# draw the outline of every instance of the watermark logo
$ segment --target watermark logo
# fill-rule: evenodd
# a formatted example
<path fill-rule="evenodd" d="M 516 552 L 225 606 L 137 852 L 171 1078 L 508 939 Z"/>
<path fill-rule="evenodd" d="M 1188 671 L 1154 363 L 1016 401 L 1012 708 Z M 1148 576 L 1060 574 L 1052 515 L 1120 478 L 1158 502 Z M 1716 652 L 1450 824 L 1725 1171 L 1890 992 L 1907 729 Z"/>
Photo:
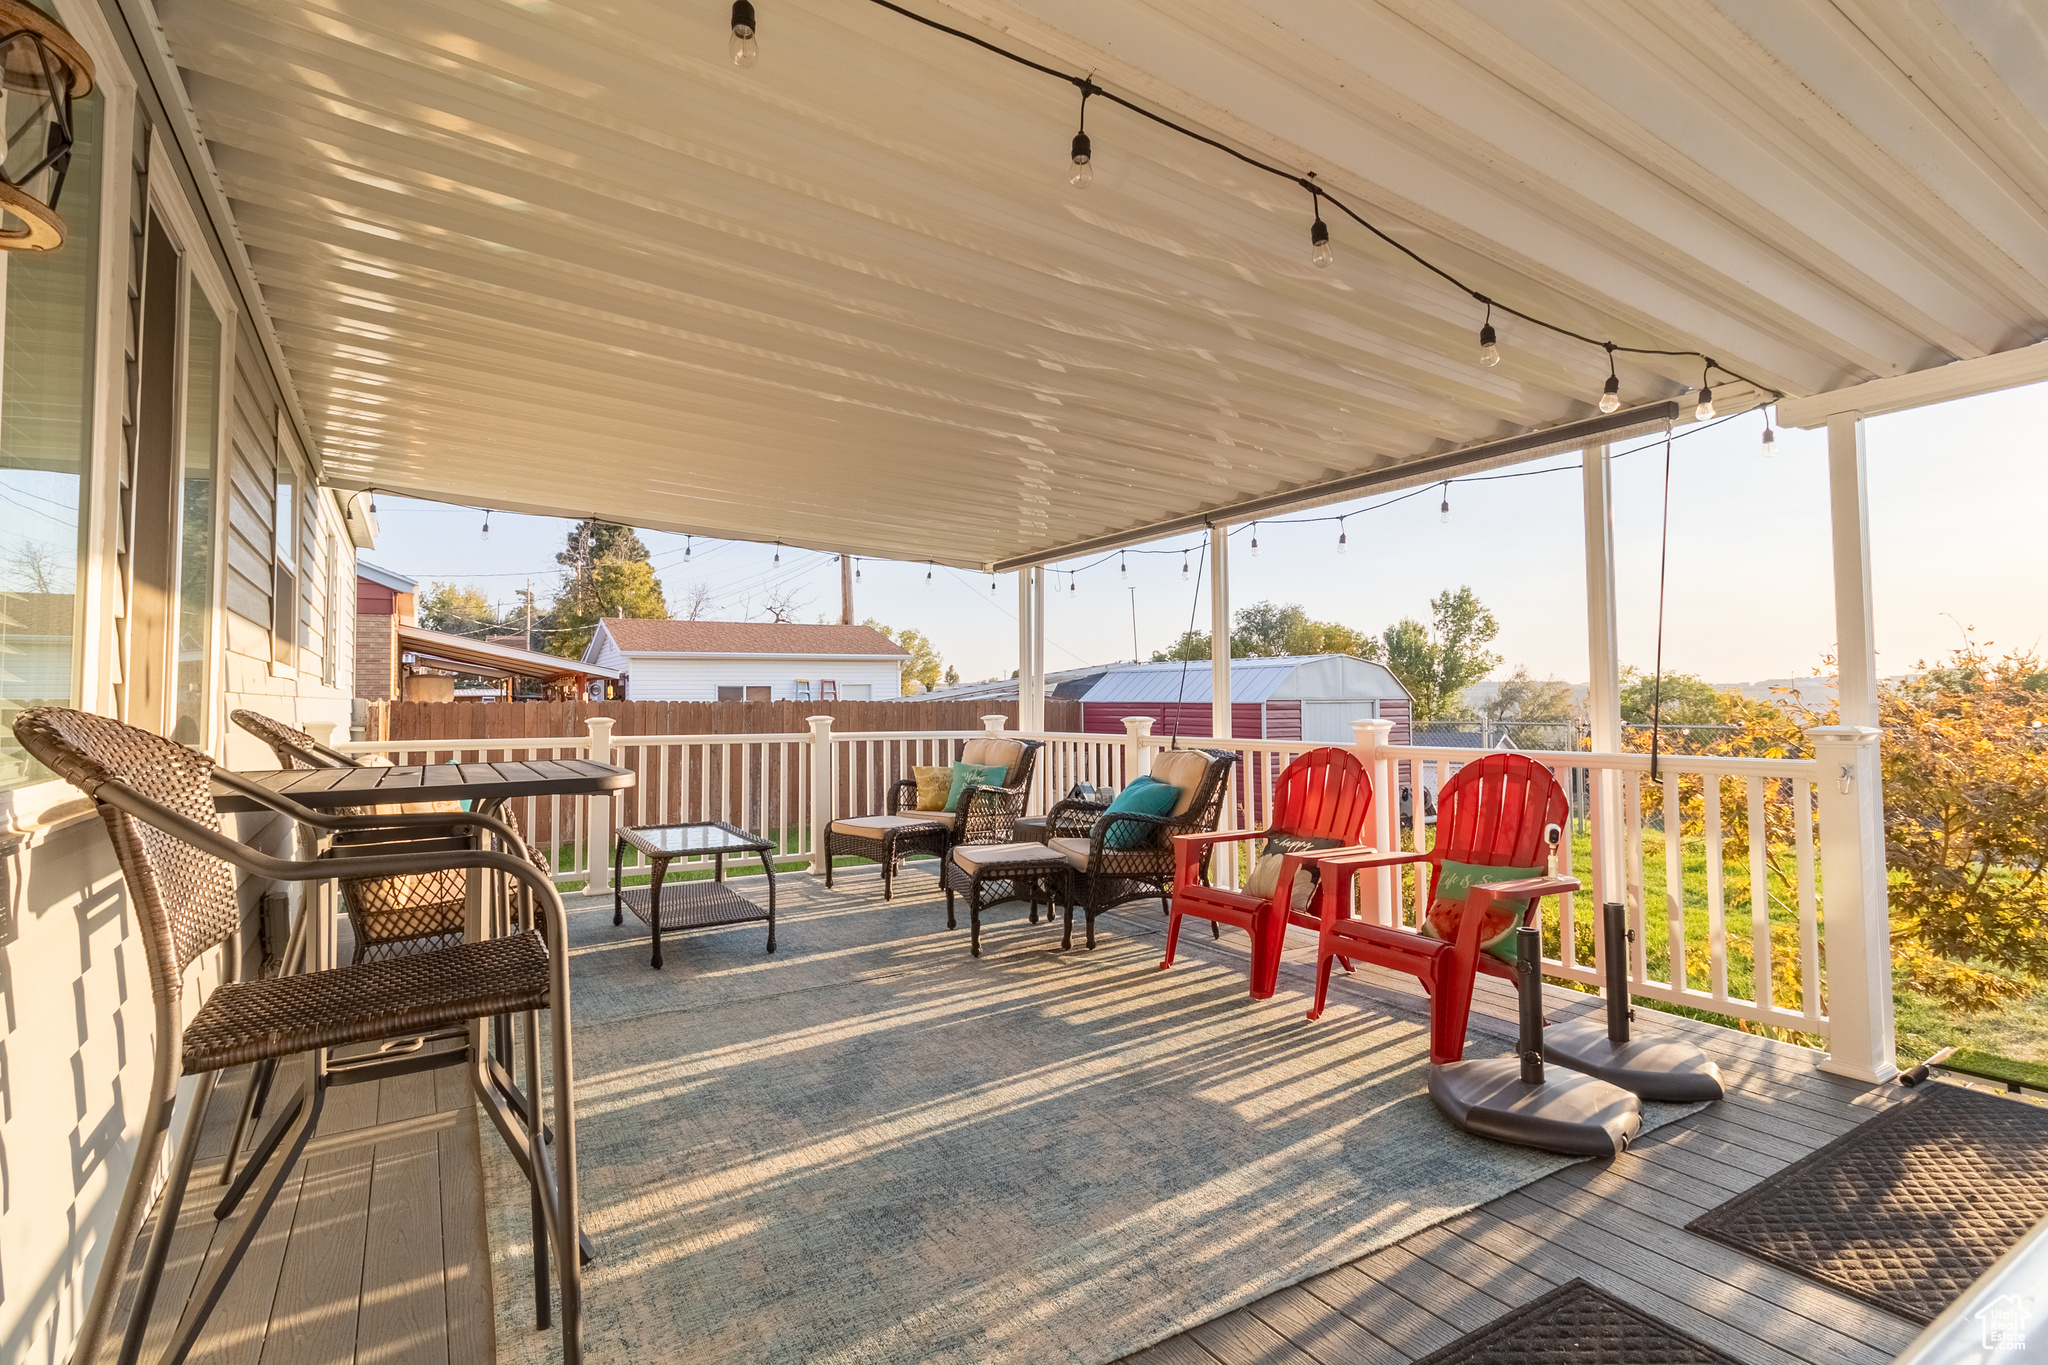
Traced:
<path fill-rule="evenodd" d="M 2033 1317 L 2034 1300 L 2028 1296 L 2009 1294 L 1999 1296 L 1973 1315 L 1980 1325 L 1982 1348 L 1987 1351 L 2017 1351 L 2026 1349 L 2026 1327 Z"/>

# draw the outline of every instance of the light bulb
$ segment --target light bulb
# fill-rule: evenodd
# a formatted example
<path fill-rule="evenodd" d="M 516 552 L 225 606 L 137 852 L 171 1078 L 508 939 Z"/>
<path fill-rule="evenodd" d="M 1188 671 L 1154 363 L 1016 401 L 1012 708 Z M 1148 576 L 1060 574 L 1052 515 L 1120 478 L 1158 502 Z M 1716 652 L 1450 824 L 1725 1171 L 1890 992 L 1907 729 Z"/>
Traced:
<path fill-rule="evenodd" d="M 1606 382 L 1598 404 L 1599 410 L 1603 413 L 1614 413 L 1620 405 L 1618 376 L 1611 375 Z"/>
<path fill-rule="evenodd" d="M 1765 458 L 1771 458 L 1775 456 L 1776 439 L 1774 429 L 1767 423 L 1762 432 L 1762 453 Z"/>
<path fill-rule="evenodd" d="M 1443 494 L 1443 499 L 1440 505 L 1440 522 L 1448 523 L 1450 519 L 1450 506 L 1448 500 L 1448 488 L 1446 484 Z"/>
<path fill-rule="evenodd" d="M 779 565 L 780 561 L 780 543 L 776 542 L 776 549 L 773 560 L 774 564 Z"/>
<path fill-rule="evenodd" d="M 1256 527 L 1254 527 L 1250 545 L 1250 555 L 1255 558 L 1260 556 L 1260 547 L 1256 532 Z"/>
<path fill-rule="evenodd" d="M 991 579 L 991 592 L 994 593 L 997 589 L 997 580 L 992 574 Z"/>
<path fill-rule="evenodd" d="M 490 535 L 489 512 L 485 511 L 484 517 L 480 535 L 481 540 L 488 541 Z"/>
<path fill-rule="evenodd" d="M 759 58 L 756 16 L 752 0 L 735 0 L 732 8 L 729 56 L 734 65 L 743 69 L 755 67 Z"/>
<path fill-rule="evenodd" d="M 1500 360 L 1500 356 L 1497 346 L 1497 333 L 1490 322 L 1483 325 L 1479 335 L 1480 345 L 1479 361 L 1483 366 L 1490 367 L 1497 366 Z"/>
<path fill-rule="evenodd" d="M 927 578 L 927 582 L 928 586 L 932 582 L 933 576 L 933 572 L 932 568 L 928 567 Z M 932 562 L 928 561 L 928 565 Z"/>
<path fill-rule="evenodd" d="M 1711 388 L 1703 386 L 1699 391 L 1695 414 L 1696 420 L 1703 421 L 1711 420 L 1716 415 Z"/>
<path fill-rule="evenodd" d="M 369 504 L 369 512 L 374 517 L 377 513 L 377 509 L 374 490 L 370 493 Z"/>
<path fill-rule="evenodd" d="M 1120 578 L 1128 579 L 1128 566 L 1127 561 L 1124 556 L 1120 553 Z"/>
<path fill-rule="evenodd" d="M 1348 553 L 1348 532 L 1340 526 L 1340 536 L 1337 545 L 1337 554 L 1342 555 Z"/>
<path fill-rule="evenodd" d="M 685 553 L 683 557 L 684 562 L 690 562 L 692 553 L 693 537 L 686 537 L 686 542 Z"/>
<path fill-rule="evenodd" d="M 1076 188 L 1085 188 L 1092 182 L 1092 147 L 1088 135 L 1083 131 L 1077 133 L 1072 142 L 1070 184 Z"/>
<path fill-rule="evenodd" d="M 1182 576 L 1184 582 L 1188 580 L 1190 575 L 1190 568 L 1185 553 L 1182 568 Z"/>
<path fill-rule="evenodd" d="M 1074 576 L 1070 574 L 1070 595 L 1074 594 L 1077 590 L 1076 582 Z"/>
<path fill-rule="evenodd" d="M 863 576 L 861 567 L 856 561 L 855 573 L 854 577 L 856 582 L 862 581 Z"/>
<path fill-rule="evenodd" d="M 1319 268 L 1327 268 L 1333 263 L 1334 255 L 1327 227 L 1323 220 L 1318 216 L 1313 223 L 1311 229 L 1311 258 L 1313 265 Z"/>

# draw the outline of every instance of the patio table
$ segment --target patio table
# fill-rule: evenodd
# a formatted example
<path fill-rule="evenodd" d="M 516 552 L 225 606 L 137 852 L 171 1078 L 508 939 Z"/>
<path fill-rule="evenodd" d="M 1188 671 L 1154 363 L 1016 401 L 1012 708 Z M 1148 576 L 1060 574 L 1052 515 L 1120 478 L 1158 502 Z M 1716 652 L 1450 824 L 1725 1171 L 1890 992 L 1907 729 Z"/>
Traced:
<path fill-rule="evenodd" d="M 651 965 L 658 970 L 663 964 L 661 937 L 664 929 L 679 931 L 766 920 L 768 927 L 766 952 L 775 952 L 775 879 L 773 842 L 724 822 L 697 822 L 657 826 L 637 826 L 620 829 L 614 852 L 614 925 L 622 924 L 625 909 L 650 926 L 652 942 Z M 768 903 L 765 908 L 725 886 L 725 856 L 730 853 L 758 854 L 767 880 Z M 708 854 L 714 859 L 713 880 L 663 886 L 670 861 L 676 858 Z M 622 886 L 624 850 L 630 845 L 652 865 L 650 886 L 628 889 Z"/>
<path fill-rule="evenodd" d="M 470 801 L 476 814 L 494 814 L 506 801 L 526 797 L 601 795 L 631 787 L 636 779 L 629 769 L 584 758 L 490 763 L 406 765 L 246 771 L 236 775 L 293 802 L 317 810 L 431 801 Z M 485 1046 L 480 1023 L 471 1041 L 476 1092 L 523 1169 L 529 1173 L 534 1156 L 527 1148 L 526 1097 L 506 1065 L 512 1054 L 511 1019 L 493 1020 L 489 1046 Z M 472 939 L 485 937 L 483 876 L 471 870 L 465 936 Z M 228 785 L 216 781 L 213 790 L 215 808 L 222 813 L 250 813 L 269 809 Z M 587 1263 L 596 1255 L 588 1237 L 578 1229 L 582 1260 Z M 322 914 L 332 916 L 332 900 L 323 896 Z"/>

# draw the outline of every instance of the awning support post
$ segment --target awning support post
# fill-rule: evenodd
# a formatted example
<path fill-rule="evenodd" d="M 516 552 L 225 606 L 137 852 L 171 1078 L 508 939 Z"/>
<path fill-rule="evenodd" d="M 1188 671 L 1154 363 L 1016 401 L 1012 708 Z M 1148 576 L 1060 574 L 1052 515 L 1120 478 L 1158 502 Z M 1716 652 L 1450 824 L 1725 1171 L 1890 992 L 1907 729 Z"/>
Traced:
<path fill-rule="evenodd" d="M 1585 562 L 1590 680 L 1588 702 L 1591 751 L 1616 754 L 1623 749 L 1616 588 L 1613 541 L 1612 485 L 1608 446 L 1590 446 L 1582 453 Z M 1593 901 L 1626 903 L 1628 890 L 1623 869 L 1619 774 L 1609 769 L 1588 772 L 1598 791 L 1589 792 Z M 1596 938 L 1596 959 L 1605 981 L 1605 938 Z"/>

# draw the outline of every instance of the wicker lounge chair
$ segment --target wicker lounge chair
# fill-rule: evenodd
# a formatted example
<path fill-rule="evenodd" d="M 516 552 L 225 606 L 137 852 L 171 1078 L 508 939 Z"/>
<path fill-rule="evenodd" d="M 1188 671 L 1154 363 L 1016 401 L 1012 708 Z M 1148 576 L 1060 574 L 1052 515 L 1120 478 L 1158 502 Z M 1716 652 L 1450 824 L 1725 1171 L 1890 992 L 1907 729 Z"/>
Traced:
<path fill-rule="evenodd" d="M 1154 754 L 1150 775 L 1181 790 L 1182 796 L 1168 815 L 1107 814 L 1107 802 L 1068 799 L 1055 804 L 1047 816 L 1048 845 L 1068 861 L 1064 947 L 1070 947 L 1074 907 L 1078 903 L 1084 912 L 1087 948 L 1095 948 L 1095 921 L 1102 912 L 1133 900 L 1157 898 L 1166 910 L 1175 871 L 1175 835 L 1212 831 L 1218 823 L 1236 753 L 1210 749 L 1165 749 Z M 1122 850 L 1106 846 L 1106 839 L 1120 825 L 1127 830 L 1135 823 L 1146 831 L 1142 845 Z"/>
<path fill-rule="evenodd" d="M 73 1359 L 97 1361 L 155 1187 L 181 1076 L 200 1078 L 130 1308 L 121 1359 L 132 1362 L 139 1352 L 197 1155 L 199 1133 L 220 1073 L 227 1067 L 304 1056 L 310 1077 L 263 1136 L 215 1214 L 228 1219 L 281 1148 L 275 1173 L 252 1202 L 232 1242 L 193 1289 L 164 1360 L 184 1360 L 312 1135 L 328 1086 L 449 1063 L 468 1063 L 475 1087 L 487 1084 L 467 1048 L 330 1067 L 324 1054 L 333 1047 L 414 1035 L 493 1016 L 525 1014 L 528 1045 L 527 1165 L 534 1185 L 536 1279 L 544 1287 L 548 1242 L 556 1244 L 565 1361 L 581 1362 L 575 1146 L 565 916 L 553 884 L 521 856 L 474 847 L 403 855 L 371 843 L 349 846 L 359 875 L 402 876 L 452 867 L 484 869 L 519 881 L 528 892 L 541 926 L 393 960 L 217 986 L 186 1022 L 185 969 L 239 931 L 242 917 L 231 864 L 273 881 L 317 881 L 335 874 L 332 860 L 269 857 L 225 835 L 212 798 L 216 781 L 306 824 L 334 831 L 439 827 L 448 823 L 439 816 L 336 816 L 308 810 L 216 766 L 207 755 L 146 731 L 75 710 L 49 707 L 27 710 L 13 720 L 14 735 L 26 750 L 93 799 L 112 839 L 144 945 L 155 1012 L 155 1064 L 141 1134 Z M 541 1125 L 537 1011 L 551 1011 L 552 1157 Z M 520 847 L 516 834 L 488 817 L 468 813 L 463 820 Z"/>
<path fill-rule="evenodd" d="M 1002 786 L 969 785 L 963 790 L 955 812 L 916 810 L 916 781 L 901 779 L 888 788 L 884 815 L 840 818 L 829 824 L 826 839 L 826 886 L 833 887 L 833 861 L 836 856 L 863 856 L 881 863 L 885 900 L 893 898 L 893 879 L 904 857 L 913 852 L 931 853 L 939 860 L 934 870 L 942 870 L 949 851 L 964 844 L 996 844 L 1010 841 L 1016 819 L 1023 814 L 1042 742 L 990 734 L 965 741 L 959 761 L 1007 768 Z"/>

